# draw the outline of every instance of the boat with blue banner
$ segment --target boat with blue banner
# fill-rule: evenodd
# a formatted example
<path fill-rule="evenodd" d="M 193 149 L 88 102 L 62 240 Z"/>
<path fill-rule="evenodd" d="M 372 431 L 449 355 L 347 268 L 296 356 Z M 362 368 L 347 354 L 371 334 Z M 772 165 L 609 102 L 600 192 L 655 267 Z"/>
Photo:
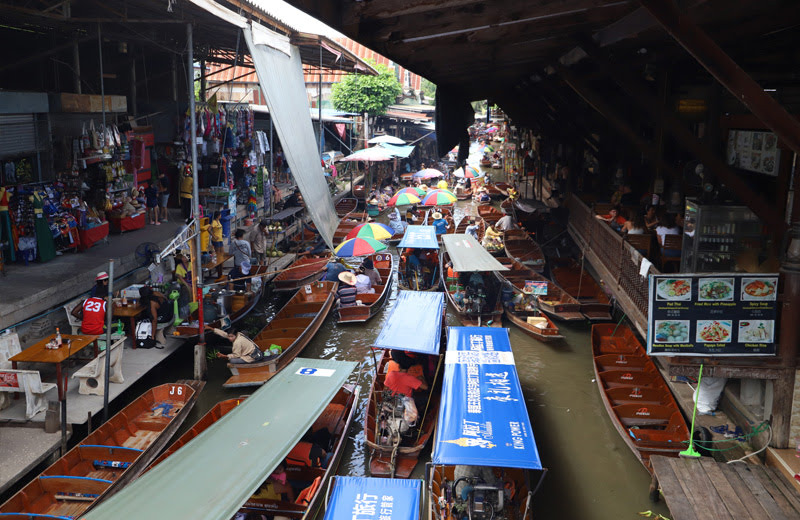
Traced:
<path fill-rule="evenodd" d="M 547 473 L 541 462 L 516 369 L 507 329 L 476 327 L 449 327 L 442 395 L 431 464 L 426 468 L 426 481 L 429 492 L 429 520 L 459 520 L 466 517 L 472 520 L 531 520 L 531 499 Z"/>
<path fill-rule="evenodd" d="M 440 274 L 448 300 L 455 310 L 461 323 L 466 326 L 482 326 L 501 327 L 503 311 L 501 292 L 502 285 L 493 273 L 499 271 L 505 271 L 509 269 L 500 263 L 480 245 L 474 237 L 464 234 L 441 235 L 445 250 L 440 255 Z"/>
<path fill-rule="evenodd" d="M 439 267 L 438 258 L 439 243 L 434 226 L 409 225 L 397 247 L 400 258 L 400 265 L 398 271 L 398 287 L 402 290 L 431 291 L 438 291 L 440 287 Z M 412 249 L 419 262 L 412 262 L 408 259 L 412 254 Z M 432 259 L 435 253 L 435 261 L 427 261 L 428 257 Z"/>
<path fill-rule="evenodd" d="M 180 381 L 151 388 L 116 414 L 0 506 L 0 518 L 25 519 L 43 518 L 65 520 L 79 517 L 101 501 L 111 496 L 143 472 L 154 459 L 187 417 L 205 383 L 201 381 Z"/>
<path fill-rule="evenodd" d="M 356 517 L 360 520 L 378 520 L 387 517 L 393 520 L 419 520 L 420 514 L 422 484 L 420 480 L 409 480 L 340 476 L 334 476 L 331 481 L 329 498 L 323 520 L 351 520 Z"/>
<path fill-rule="evenodd" d="M 379 358 L 375 359 L 376 373 L 371 389 L 364 421 L 366 444 L 370 451 L 369 471 L 372 476 L 387 476 L 408 478 L 417 464 L 420 453 L 433 434 L 439 403 L 438 383 L 440 363 L 441 340 L 445 314 L 444 294 L 436 292 L 400 291 L 393 311 L 375 342 L 373 349 L 381 349 Z M 424 381 L 427 392 L 421 386 L 410 395 L 393 393 L 386 385 L 387 376 L 393 388 L 398 375 L 389 373 L 398 370 L 405 373 L 403 377 L 409 376 Z"/>
<path fill-rule="evenodd" d="M 358 389 L 351 392 L 346 384 L 356 366 L 353 362 L 297 358 L 271 381 L 228 412 L 226 416 L 118 493 L 81 518 L 88 520 L 115 518 L 191 518 L 195 520 L 229 519 L 238 513 L 273 516 L 278 515 L 295 519 L 312 518 L 317 512 L 326 493 L 329 480 L 339 462 L 358 400 Z M 314 448 L 320 442 L 316 435 L 308 437 L 318 427 L 332 433 L 333 447 L 315 455 Z M 328 460 L 321 468 L 317 461 Z M 287 406 L 287 396 L 291 396 L 291 406 Z"/>

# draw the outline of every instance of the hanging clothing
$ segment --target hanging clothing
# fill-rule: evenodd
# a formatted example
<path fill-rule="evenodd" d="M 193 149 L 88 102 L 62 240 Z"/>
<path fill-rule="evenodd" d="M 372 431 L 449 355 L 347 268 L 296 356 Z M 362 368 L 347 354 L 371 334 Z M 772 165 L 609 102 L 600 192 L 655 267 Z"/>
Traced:
<path fill-rule="evenodd" d="M 0 243 L 5 242 L 8 244 L 7 248 L 9 252 L 8 259 L 12 262 L 16 260 L 11 218 L 9 210 L 10 193 L 4 187 L 0 187 Z"/>

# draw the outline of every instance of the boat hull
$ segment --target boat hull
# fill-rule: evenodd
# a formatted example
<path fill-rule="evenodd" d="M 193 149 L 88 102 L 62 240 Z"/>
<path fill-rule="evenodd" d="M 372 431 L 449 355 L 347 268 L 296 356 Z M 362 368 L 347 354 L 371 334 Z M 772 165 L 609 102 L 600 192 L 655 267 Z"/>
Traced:
<path fill-rule="evenodd" d="M 509 320 L 526 334 L 542 342 L 550 342 L 559 340 L 563 338 L 558 329 L 546 316 L 540 316 L 547 321 L 547 326 L 543 329 L 527 322 L 526 317 L 521 316 L 517 313 L 506 309 L 505 314 Z"/>
<path fill-rule="evenodd" d="M 278 274 L 272 281 L 273 291 L 278 292 L 286 292 L 298 290 L 302 286 L 317 281 L 323 276 L 329 260 L 327 258 L 313 257 L 304 257 L 297 260 L 283 272 Z"/>
<path fill-rule="evenodd" d="M 396 268 L 394 257 L 390 254 L 384 253 L 379 253 L 372 256 L 374 265 L 381 275 L 381 279 L 385 282 L 383 286 L 379 286 L 381 291 L 376 294 L 360 294 L 356 296 L 357 301 L 363 301 L 364 305 L 359 305 L 337 308 L 338 323 L 360 323 L 365 322 L 377 314 L 381 309 L 385 303 L 391 290 L 392 285 Z"/>

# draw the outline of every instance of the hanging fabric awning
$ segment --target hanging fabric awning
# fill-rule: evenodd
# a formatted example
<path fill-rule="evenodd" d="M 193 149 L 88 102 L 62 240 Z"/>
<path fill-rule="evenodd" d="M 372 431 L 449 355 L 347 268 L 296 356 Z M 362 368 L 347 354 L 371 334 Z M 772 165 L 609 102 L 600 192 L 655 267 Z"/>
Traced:
<path fill-rule="evenodd" d="M 398 298 L 391 315 L 384 326 L 375 342 L 376 348 L 405 350 L 424 354 L 437 355 L 440 350 L 441 334 L 444 304 L 444 296 L 443 292 L 400 291 Z"/>
<path fill-rule="evenodd" d="M 484 327 L 449 327 L 444 379 L 432 460 L 433 464 L 523 468 L 537 470 L 543 469 L 516 369 L 507 329 Z"/>
<path fill-rule="evenodd" d="M 332 489 L 323 520 L 419 520 L 420 515 L 421 485 L 421 480 L 410 480 L 356 477 L 335 476 L 331 485 Z"/>
<path fill-rule="evenodd" d="M 270 114 L 275 120 L 275 128 L 291 171 L 303 196 L 306 208 L 326 244 L 333 250 L 333 235 L 339 223 L 319 158 L 319 150 L 310 116 L 300 55 L 297 47 L 288 43 L 288 39 L 257 24 L 251 24 L 243 29 L 246 40 Z"/>
<path fill-rule="evenodd" d="M 404 145 L 400 146 L 387 143 L 379 143 L 378 146 L 384 148 L 392 155 L 398 158 L 406 158 L 414 151 L 415 145 Z"/>

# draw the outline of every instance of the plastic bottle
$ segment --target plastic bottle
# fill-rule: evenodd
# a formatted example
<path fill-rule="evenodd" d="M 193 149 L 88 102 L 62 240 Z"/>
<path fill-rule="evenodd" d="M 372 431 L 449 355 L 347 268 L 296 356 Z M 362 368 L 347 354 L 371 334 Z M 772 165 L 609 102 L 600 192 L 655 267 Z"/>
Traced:
<path fill-rule="evenodd" d="M 62 339 L 59 328 L 57 326 L 56 331 L 56 336 L 55 340 L 57 347 L 61 347 L 62 345 Z"/>

